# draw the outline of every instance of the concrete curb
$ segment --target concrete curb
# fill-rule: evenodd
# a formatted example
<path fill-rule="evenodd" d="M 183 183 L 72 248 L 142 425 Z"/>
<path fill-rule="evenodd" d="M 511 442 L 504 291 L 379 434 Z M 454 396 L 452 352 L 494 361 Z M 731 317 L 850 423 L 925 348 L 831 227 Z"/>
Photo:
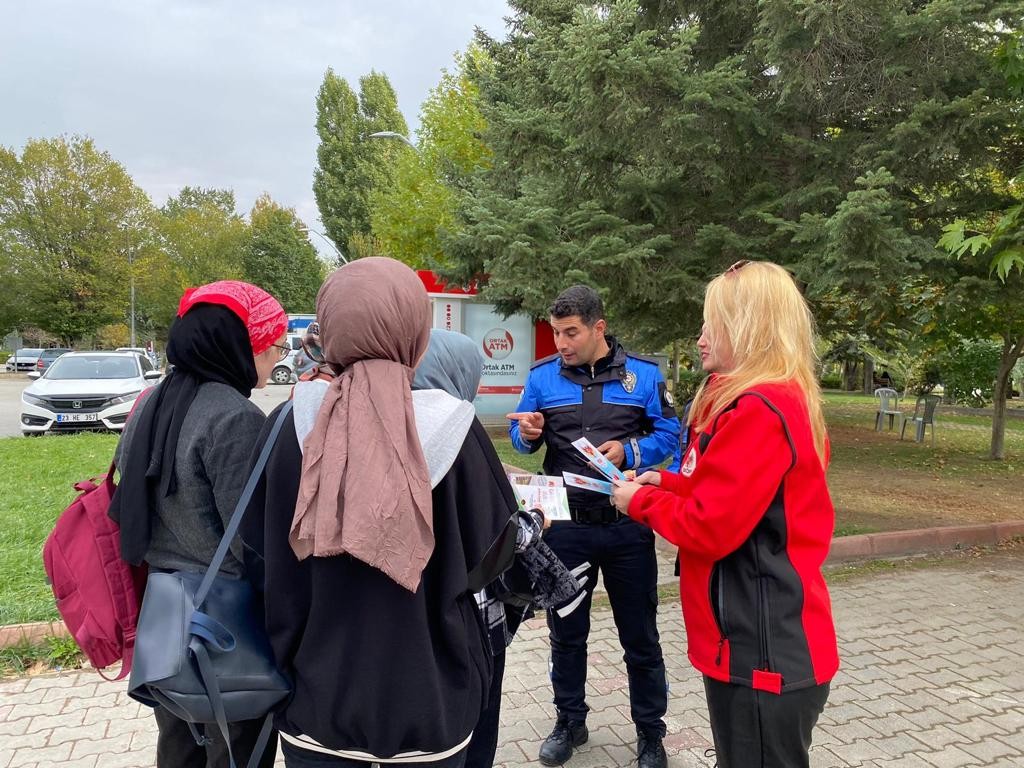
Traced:
<path fill-rule="evenodd" d="M 38 643 L 51 636 L 61 637 L 70 635 L 67 628 L 61 620 L 49 622 L 37 622 L 0 626 L 0 648 L 7 648 L 23 642 Z"/>
<path fill-rule="evenodd" d="M 1009 521 L 997 523 L 974 525 L 937 527 L 928 529 L 886 532 L 842 537 L 833 539 L 827 563 L 832 564 L 847 562 L 852 560 L 931 553 L 960 549 L 965 547 L 993 545 L 1011 539 L 1024 536 L 1024 521 Z"/>
<path fill-rule="evenodd" d="M 833 538 L 826 564 L 834 565 L 853 561 L 943 552 L 974 546 L 990 546 L 1015 538 L 1024 537 L 1024 520 L 989 524 L 939 527 L 927 529 L 898 531 Z M 24 642 L 38 643 L 50 636 L 68 636 L 67 628 L 60 620 L 0 626 L 0 648 L 6 648 Z M 656 537 L 658 549 L 674 554 L 675 547 L 660 537 Z"/>

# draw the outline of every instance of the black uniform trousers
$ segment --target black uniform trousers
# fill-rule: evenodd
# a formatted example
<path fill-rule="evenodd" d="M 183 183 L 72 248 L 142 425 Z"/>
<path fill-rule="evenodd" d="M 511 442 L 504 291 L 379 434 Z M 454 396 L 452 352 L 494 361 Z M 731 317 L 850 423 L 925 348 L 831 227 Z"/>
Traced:
<path fill-rule="evenodd" d="M 705 676 L 704 681 L 718 768 L 808 768 L 813 728 L 822 712 L 829 694 L 829 683 L 779 694 L 714 680 Z"/>
<path fill-rule="evenodd" d="M 545 541 L 570 570 L 587 561 L 591 566 L 587 572 L 586 595 L 581 605 L 563 619 L 550 609 L 547 613 L 550 635 L 554 702 L 561 720 L 584 722 L 589 709 L 585 702 L 585 685 L 587 670 L 587 642 L 590 629 L 591 600 L 599 568 L 608 594 L 628 674 L 632 719 L 640 732 L 659 738 L 665 735 L 664 717 L 667 707 L 667 680 L 657 626 L 657 567 L 653 531 L 625 517 L 606 523 L 554 522 L 544 536 Z"/>

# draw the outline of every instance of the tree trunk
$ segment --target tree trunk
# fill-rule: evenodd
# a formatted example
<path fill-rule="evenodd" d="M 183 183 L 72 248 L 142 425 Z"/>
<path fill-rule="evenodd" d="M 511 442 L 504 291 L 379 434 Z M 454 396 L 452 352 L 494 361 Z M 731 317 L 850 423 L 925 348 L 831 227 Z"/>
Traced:
<path fill-rule="evenodd" d="M 678 393 L 680 378 L 680 345 L 678 340 L 672 342 L 673 387 L 673 394 Z"/>
<path fill-rule="evenodd" d="M 1015 343 L 1010 339 L 1004 336 L 1002 351 L 994 391 L 992 435 L 990 450 L 990 458 L 994 460 L 1005 460 L 1005 429 L 1007 409 L 1007 400 L 1010 389 L 1010 378 L 1014 367 L 1017 361 L 1024 353 L 1024 337 L 1017 339 Z"/>
<path fill-rule="evenodd" d="M 864 355 L 863 388 L 863 392 L 866 396 L 874 393 L 874 360 L 868 355 Z"/>
<path fill-rule="evenodd" d="M 843 360 L 843 387 L 846 392 L 851 392 L 857 389 L 857 371 L 858 365 L 856 360 Z"/>

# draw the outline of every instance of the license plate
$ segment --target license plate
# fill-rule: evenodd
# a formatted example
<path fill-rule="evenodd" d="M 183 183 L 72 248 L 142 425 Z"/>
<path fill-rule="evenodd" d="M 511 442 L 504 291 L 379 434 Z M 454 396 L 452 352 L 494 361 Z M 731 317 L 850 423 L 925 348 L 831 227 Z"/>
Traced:
<path fill-rule="evenodd" d="M 69 414 L 57 414 L 57 422 L 61 423 L 78 422 L 93 422 L 98 421 L 98 414 L 92 413 L 71 413 Z"/>

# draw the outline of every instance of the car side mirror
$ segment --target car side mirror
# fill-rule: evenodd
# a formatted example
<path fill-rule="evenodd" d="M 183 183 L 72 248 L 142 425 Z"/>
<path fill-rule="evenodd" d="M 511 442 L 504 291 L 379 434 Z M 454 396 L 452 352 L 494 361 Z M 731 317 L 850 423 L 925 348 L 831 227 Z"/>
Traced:
<path fill-rule="evenodd" d="M 40 378 L 41 374 L 37 371 L 32 371 L 27 374 L 28 379 L 36 380 Z"/>
<path fill-rule="evenodd" d="M 145 371 L 142 377 L 146 380 L 156 380 L 161 378 L 163 374 L 161 371 L 157 370 Z"/>

